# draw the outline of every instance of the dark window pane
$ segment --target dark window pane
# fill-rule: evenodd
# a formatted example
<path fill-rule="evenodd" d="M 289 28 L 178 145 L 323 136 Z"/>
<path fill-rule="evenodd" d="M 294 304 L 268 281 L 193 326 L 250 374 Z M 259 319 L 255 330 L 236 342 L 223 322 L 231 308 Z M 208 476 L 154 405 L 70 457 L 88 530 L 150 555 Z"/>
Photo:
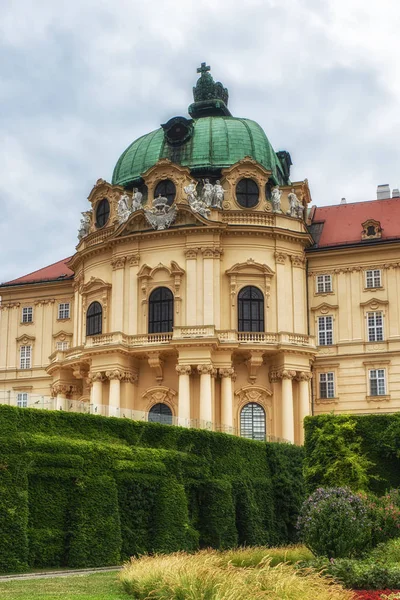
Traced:
<path fill-rule="evenodd" d="M 96 213 L 96 226 L 99 228 L 103 227 L 107 222 L 109 217 L 110 211 L 110 207 L 109 203 L 107 199 L 102 199 L 97 206 Z"/>
<path fill-rule="evenodd" d="M 168 180 L 161 180 L 157 185 L 155 189 L 154 196 L 156 199 L 160 195 L 163 197 L 167 198 L 169 205 L 172 205 L 176 195 L 176 190 L 175 185 L 172 181 Z"/>
<path fill-rule="evenodd" d="M 266 432 L 266 425 L 265 412 L 262 406 L 256 403 L 249 403 L 243 407 L 240 417 L 240 433 L 241 437 L 263 441 L 265 440 Z"/>
<path fill-rule="evenodd" d="M 148 329 L 149 333 L 171 332 L 173 329 L 173 293 L 167 288 L 158 288 L 152 292 L 149 299 L 149 327 Z"/>
<path fill-rule="evenodd" d="M 238 330 L 243 332 L 247 331 L 258 332 L 264 332 L 264 297 L 262 291 L 253 286 L 247 286 L 239 292 L 238 299 Z"/>
<path fill-rule="evenodd" d="M 86 335 L 97 335 L 102 333 L 102 305 L 98 302 L 94 302 L 90 304 L 87 312 L 86 329 Z"/>
<path fill-rule="evenodd" d="M 242 207 L 246 208 L 250 208 L 254 207 L 258 204 L 259 198 L 259 191 L 257 183 L 251 179 L 244 178 L 239 181 L 236 187 L 236 197 L 238 202 Z"/>
<path fill-rule="evenodd" d="M 149 412 L 148 419 L 149 422 L 156 422 L 164 424 L 171 425 L 172 423 L 172 413 L 170 408 L 165 403 L 159 403 L 152 406 Z"/>

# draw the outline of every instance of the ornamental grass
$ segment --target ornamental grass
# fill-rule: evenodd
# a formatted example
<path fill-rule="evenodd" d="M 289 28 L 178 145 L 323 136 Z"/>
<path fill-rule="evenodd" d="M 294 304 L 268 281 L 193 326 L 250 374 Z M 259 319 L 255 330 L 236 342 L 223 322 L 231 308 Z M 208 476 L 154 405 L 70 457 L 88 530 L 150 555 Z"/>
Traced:
<path fill-rule="evenodd" d="M 354 600 L 353 592 L 344 589 L 332 580 L 310 569 L 296 569 L 288 563 L 282 563 L 272 567 L 272 550 L 265 548 L 255 548 L 224 552 L 205 550 L 195 554 L 179 553 L 151 557 L 133 558 L 125 566 L 120 575 L 121 581 L 126 592 L 136 600 L 317 600 Z"/>

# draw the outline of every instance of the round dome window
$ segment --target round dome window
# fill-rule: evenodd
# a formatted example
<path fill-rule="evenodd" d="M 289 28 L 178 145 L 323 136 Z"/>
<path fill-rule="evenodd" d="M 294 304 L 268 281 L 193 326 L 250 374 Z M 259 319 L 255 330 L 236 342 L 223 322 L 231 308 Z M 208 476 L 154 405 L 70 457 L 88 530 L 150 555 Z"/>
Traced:
<path fill-rule="evenodd" d="M 255 207 L 258 203 L 259 199 L 259 189 L 257 184 L 254 180 L 246 178 L 242 178 L 237 184 L 236 189 L 236 197 L 239 204 L 244 208 L 251 208 Z"/>
<path fill-rule="evenodd" d="M 109 201 L 105 198 L 98 203 L 96 210 L 96 226 L 99 228 L 103 227 L 107 222 L 109 218 L 110 210 L 110 206 Z"/>
<path fill-rule="evenodd" d="M 156 198 L 160 195 L 163 197 L 167 198 L 169 205 L 172 205 L 176 195 L 176 191 L 175 184 L 170 180 L 161 180 L 157 185 L 154 192 L 154 198 Z"/>

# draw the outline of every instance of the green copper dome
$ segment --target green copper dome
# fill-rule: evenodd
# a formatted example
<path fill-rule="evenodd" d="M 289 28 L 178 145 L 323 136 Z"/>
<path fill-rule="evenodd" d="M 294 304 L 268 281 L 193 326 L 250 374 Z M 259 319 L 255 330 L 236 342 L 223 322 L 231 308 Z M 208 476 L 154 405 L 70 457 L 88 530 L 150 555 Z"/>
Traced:
<path fill-rule="evenodd" d="M 204 62 L 198 70 L 200 77 L 193 92 L 195 102 L 189 106 L 190 120 L 183 117 L 174 117 L 160 128 L 135 140 L 120 157 L 113 172 L 112 183 L 125 186 L 140 182 L 142 175 L 162 158 L 167 158 L 173 162 L 189 168 L 194 175 L 209 174 L 231 166 L 245 157 L 251 157 L 266 169 L 271 171 L 275 184 L 289 184 L 290 156 L 285 152 L 276 154 L 262 128 L 253 120 L 232 117 L 227 106 L 229 97 L 228 90 L 219 82 L 215 82 L 209 72 L 210 68 Z"/>

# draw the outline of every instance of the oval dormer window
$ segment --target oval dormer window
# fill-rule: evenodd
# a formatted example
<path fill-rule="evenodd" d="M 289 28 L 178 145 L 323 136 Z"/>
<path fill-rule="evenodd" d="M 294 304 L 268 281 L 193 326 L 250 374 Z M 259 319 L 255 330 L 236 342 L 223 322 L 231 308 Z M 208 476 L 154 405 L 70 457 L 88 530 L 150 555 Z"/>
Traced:
<path fill-rule="evenodd" d="M 160 195 L 163 197 L 167 198 L 169 205 L 172 205 L 176 195 L 176 191 L 175 184 L 170 180 L 166 179 L 159 182 L 156 187 L 154 193 L 154 198 L 156 198 Z"/>
<path fill-rule="evenodd" d="M 258 204 L 259 200 L 259 189 L 257 184 L 254 180 L 247 178 L 243 178 L 237 183 L 236 190 L 236 197 L 238 202 L 241 207 L 246 208 L 253 208 Z"/>
<path fill-rule="evenodd" d="M 96 211 L 96 227 L 99 228 L 103 227 L 107 222 L 109 218 L 110 210 L 110 206 L 109 201 L 105 198 L 98 203 Z"/>

